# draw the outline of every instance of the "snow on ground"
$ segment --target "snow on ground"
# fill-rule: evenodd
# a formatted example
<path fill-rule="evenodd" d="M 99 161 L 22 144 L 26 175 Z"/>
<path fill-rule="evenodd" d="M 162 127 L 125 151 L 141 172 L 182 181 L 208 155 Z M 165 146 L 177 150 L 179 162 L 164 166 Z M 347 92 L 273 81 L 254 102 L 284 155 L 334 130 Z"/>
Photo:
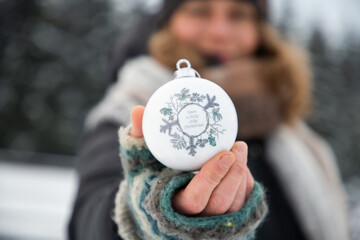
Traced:
<path fill-rule="evenodd" d="M 34 239 L 39 240 L 43 239 L 50 240 L 66 239 L 66 228 L 77 187 L 77 177 L 74 169 L 68 168 L 39 165 L 14 164 L 6 162 L 0 162 L 0 239 L 18 239 L 27 240 Z"/>

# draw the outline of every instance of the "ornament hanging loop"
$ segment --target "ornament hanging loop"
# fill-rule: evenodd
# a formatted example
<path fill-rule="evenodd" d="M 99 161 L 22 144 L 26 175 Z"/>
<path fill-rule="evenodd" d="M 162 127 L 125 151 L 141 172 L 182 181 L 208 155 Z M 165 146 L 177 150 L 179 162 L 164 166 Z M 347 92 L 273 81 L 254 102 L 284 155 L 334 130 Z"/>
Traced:
<path fill-rule="evenodd" d="M 174 73 L 175 78 L 196 77 L 201 77 L 199 73 L 191 67 L 191 63 L 186 59 L 179 59 L 176 65 L 177 69 Z M 183 68 L 181 68 L 181 64 L 183 64 L 184 62 L 187 66 Z"/>
<path fill-rule="evenodd" d="M 178 70 L 181 68 L 181 64 L 184 63 L 187 65 L 187 68 L 191 68 L 191 63 L 186 59 L 182 59 L 178 60 L 178 61 L 176 65 Z"/>

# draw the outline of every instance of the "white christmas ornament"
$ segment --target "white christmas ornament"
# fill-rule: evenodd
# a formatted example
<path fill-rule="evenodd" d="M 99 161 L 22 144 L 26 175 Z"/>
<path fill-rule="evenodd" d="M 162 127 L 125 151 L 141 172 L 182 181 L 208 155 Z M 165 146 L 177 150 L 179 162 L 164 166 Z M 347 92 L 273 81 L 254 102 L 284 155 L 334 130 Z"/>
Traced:
<path fill-rule="evenodd" d="M 191 68 L 190 62 L 186 59 L 182 59 L 177 62 L 177 71 L 175 71 L 175 79 L 161 86 L 151 97 L 146 105 L 142 124 L 145 141 L 149 149 L 156 159 L 166 166 L 177 170 L 188 171 L 192 171 L 200 169 L 203 164 L 219 152 L 226 150 L 230 150 L 235 141 L 238 129 L 236 110 L 230 98 L 222 88 L 216 84 L 208 80 L 201 78 L 197 71 Z M 181 68 L 181 63 L 186 63 L 187 67 Z"/>

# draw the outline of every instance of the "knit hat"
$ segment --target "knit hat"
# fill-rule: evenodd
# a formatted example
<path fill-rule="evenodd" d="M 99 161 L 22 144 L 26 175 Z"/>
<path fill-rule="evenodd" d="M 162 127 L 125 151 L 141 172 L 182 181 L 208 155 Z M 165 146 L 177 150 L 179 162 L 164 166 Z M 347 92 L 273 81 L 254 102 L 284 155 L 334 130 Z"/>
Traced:
<path fill-rule="evenodd" d="M 160 10 L 157 14 L 159 18 L 158 22 L 160 27 L 161 26 L 167 22 L 170 17 L 179 6 L 183 3 L 190 0 L 163 0 L 163 4 Z M 267 19 L 268 15 L 268 11 L 267 0 L 235 0 L 237 1 L 241 1 L 253 4 L 257 12 L 259 17 L 262 19 Z"/>

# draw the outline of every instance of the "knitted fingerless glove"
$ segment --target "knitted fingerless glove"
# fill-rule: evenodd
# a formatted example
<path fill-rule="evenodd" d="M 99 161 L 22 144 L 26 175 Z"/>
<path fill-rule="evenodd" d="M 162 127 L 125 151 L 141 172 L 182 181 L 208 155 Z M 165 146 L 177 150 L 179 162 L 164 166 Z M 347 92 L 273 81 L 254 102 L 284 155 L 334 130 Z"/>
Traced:
<path fill-rule="evenodd" d="M 262 187 L 259 183 L 255 181 L 254 189 L 250 197 L 241 210 L 237 212 L 217 216 L 205 217 L 191 217 L 182 215 L 174 211 L 172 207 L 172 198 L 175 191 L 186 186 L 190 182 L 194 175 L 193 173 L 187 173 L 174 170 L 167 168 L 155 159 L 147 147 L 144 138 L 134 138 L 129 135 L 131 124 L 125 128 L 121 127 L 119 131 L 120 149 L 120 157 L 125 174 L 125 178 L 120 184 L 115 200 L 115 207 L 113 215 L 113 219 L 116 223 L 118 227 L 118 235 L 124 239 L 174 239 L 253 239 L 256 229 L 264 218 L 268 209 L 264 199 L 265 195 Z"/>

